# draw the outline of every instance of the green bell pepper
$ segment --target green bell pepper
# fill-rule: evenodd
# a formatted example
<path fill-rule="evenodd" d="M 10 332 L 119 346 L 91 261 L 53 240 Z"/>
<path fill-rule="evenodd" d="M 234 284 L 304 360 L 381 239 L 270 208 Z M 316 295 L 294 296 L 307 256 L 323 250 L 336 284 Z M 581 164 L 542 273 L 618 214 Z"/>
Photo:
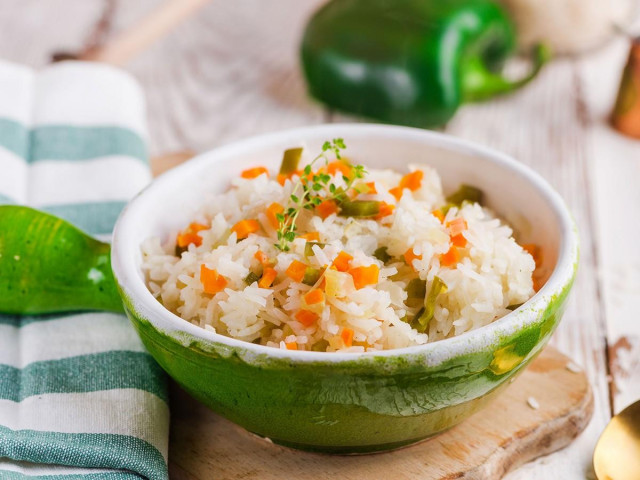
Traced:
<path fill-rule="evenodd" d="M 543 45 L 534 48 L 532 69 L 523 79 L 509 80 L 498 73 L 508 56 L 513 53 L 516 45 L 514 26 L 502 8 L 489 0 L 331 0 L 312 16 L 306 28 L 301 49 L 302 64 L 311 95 L 333 108 L 386 122 L 419 127 L 431 127 L 446 124 L 462 102 L 481 100 L 516 89 L 533 79 L 551 54 Z"/>

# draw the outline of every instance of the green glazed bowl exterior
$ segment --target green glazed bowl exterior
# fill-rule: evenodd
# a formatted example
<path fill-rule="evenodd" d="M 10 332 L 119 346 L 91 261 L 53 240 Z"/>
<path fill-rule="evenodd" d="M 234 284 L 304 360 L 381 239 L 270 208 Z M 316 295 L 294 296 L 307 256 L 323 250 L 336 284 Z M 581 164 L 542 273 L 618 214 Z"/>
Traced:
<path fill-rule="evenodd" d="M 408 128 L 367 125 L 328 125 L 267 135 L 218 149 L 160 178 L 131 203 L 117 224 L 113 247 L 113 267 L 128 315 L 148 350 L 167 373 L 189 393 L 216 412 L 252 432 L 284 445 L 307 450 L 335 453 L 364 453 L 396 448 L 428 437 L 451 427 L 484 407 L 539 353 L 560 321 L 577 269 L 578 247 L 575 227 L 561 200 L 539 176 L 504 155 L 442 135 Z M 525 195 L 521 200 L 514 197 L 507 207 L 492 206 L 522 232 L 524 240 L 533 240 L 544 247 L 547 276 L 546 284 L 533 298 L 512 313 L 487 326 L 450 339 L 426 345 L 388 351 L 347 354 L 280 350 L 235 340 L 204 330 L 169 313 L 147 290 L 140 269 L 139 244 L 149 236 L 166 234 L 170 229 L 187 223 L 205 189 L 222 191 L 227 181 L 249 164 L 275 165 L 280 158 L 269 159 L 277 152 L 304 142 L 315 144 L 334 137 L 344 137 L 350 157 L 371 165 L 364 157 L 384 156 L 387 147 L 394 151 L 434 150 L 438 157 L 451 157 L 436 168 L 442 172 L 446 190 L 451 177 L 485 188 L 494 188 L 482 178 L 483 173 L 463 173 L 478 166 L 491 179 L 500 174 L 485 171 L 494 167 L 513 183 L 505 195 Z M 195 193 L 178 206 L 165 199 L 186 188 Z M 380 158 L 375 166 L 401 167 Z M 502 193 L 488 203 L 503 202 Z M 209 179 L 212 174 L 219 183 L 212 186 Z M 439 163 L 434 155 L 429 164 Z"/>

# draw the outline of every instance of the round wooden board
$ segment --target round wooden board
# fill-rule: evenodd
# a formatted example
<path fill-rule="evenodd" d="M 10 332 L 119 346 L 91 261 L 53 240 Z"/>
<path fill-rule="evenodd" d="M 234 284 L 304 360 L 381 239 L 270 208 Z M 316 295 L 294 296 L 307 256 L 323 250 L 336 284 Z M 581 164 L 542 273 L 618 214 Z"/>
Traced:
<path fill-rule="evenodd" d="M 570 359 L 549 346 L 534 361 L 490 406 L 451 430 L 418 444 L 391 452 L 358 456 L 336 456 L 306 453 L 278 446 L 255 436 L 219 416 L 190 397 L 173 384 L 171 401 L 172 417 L 170 443 L 170 473 L 172 480 L 236 479 L 253 480 L 330 480 L 382 479 L 407 480 L 457 479 L 472 480 L 498 480 L 508 471 L 526 462 L 565 447 L 585 428 L 593 412 L 593 396 L 585 374 L 575 370 Z"/>

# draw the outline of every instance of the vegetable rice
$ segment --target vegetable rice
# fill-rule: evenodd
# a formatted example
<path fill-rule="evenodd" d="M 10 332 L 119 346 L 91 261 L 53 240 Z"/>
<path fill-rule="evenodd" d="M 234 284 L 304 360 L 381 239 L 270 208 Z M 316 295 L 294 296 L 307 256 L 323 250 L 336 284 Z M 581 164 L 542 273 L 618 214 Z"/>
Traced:
<path fill-rule="evenodd" d="M 425 165 L 409 165 L 408 172 L 368 169 L 340 157 L 345 144 L 338 139 L 326 143 L 321 154 L 301 169 L 302 149 L 287 150 L 277 176 L 263 167 L 250 168 L 232 180 L 229 190 L 204 203 L 193 223 L 163 240 L 151 237 L 142 244 L 143 268 L 149 290 L 165 307 L 191 323 L 229 337 L 278 348 L 298 350 L 357 352 L 406 347 L 444 339 L 487 325 L 529 299 L 534 294 L 535 247 L 516 243 L 512 229 L 481 204 L 481 191 L 464 185 L 456 193 L 445 198 L 437 171 Z"/>

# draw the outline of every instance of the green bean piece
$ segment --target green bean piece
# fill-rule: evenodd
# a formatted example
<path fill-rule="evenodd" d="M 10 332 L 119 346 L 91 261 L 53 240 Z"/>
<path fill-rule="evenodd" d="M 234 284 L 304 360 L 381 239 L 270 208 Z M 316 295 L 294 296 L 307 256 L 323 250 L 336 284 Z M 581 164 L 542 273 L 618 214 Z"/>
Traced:
<path fill-rule="evenodd" d="M 312 351 L 321 352 L 326 352 L 326 350 L 329 345 L 328 341 L 327 341 L 323 339 L 316 342 L 314 343 L 311 348 Z"/>
<path fill-rule="evenodd" d="M 306 242 L 304 252 L 305 257 L 314 256 L 313 247 L 315 245 L 319 246 L 322 250 L 326 245 L 325 243 L 317 242 Z"/>
<path fill-rule="evenodd" d="M 297 171 L 300 160 L 303 152 L 303 148 L 292 148 L 284 151 L 283 157 L 279 172 L 280 174 L 287 175 L 291 174 Z"/>
<path fill-rule="evenodd" d="M 465 202 L 477 203 L 481 204 L 483 197 L 483 192 L 479 189 L 475 187 L 464 184 L 462 184 L 457 191 L 450 195 L 446 197 L 447 202 L 456 206 L 461 206 Z"/>
<path fill-rule="evenodd" d="M 421 333 L 425 333 L 434 314 L 437 297 L 441 294 L 447 292 L 448 287 L 439 277 L 435 276 L 430 289 L 425 298 L 424 305 L 424 309 L 421 314 L 420 311 L 412 323 L 412 326 Z"/>
<path fill-rule="evenodd" d="M 250 271 L 248 275 L 245 277 L 244 282 L 248 285 L 250 285 L 254 283 L 255 282 L 259 281 L 261 277 L 255 273 Z"/>
<path fill-rule="evenodd" d="M 380 210 L 380 202 L 376 201 L 370 201 L 358 200 L 354 201 L 344 200 L 340 205 L 341 209 L 339 215 L 346 217 L 356 217 L 361 218 L 374 216 L 378 214 Z"/>
<path fill-rule="evenodd" d="M 522 303 L 518 304 L 516 304 L 510 305 L 506 307 L 509 310 L 514 311 L 518 308 L 524 304 Z"/>
<path fill-rule="evenodd" d="M 415 278 L 410 281 L 406 289 L 408 297 L 413 299 L 416 298 L 424 299 L 426 294 L 426 281 L 422 280 L 419 278 Z"/>
<path fill-rule="evenodd" d="M 302 283 L 307 285 L 312 286 L 317 282 L 321 275 L 321 270 L 313 267 L 307 267 L 304 275 Z"/>
<path fill-rule="evenodd" d="M 386 264 L 392 257 L 387 253 L 388 248 L 383 246 L 384 247 L 380 247 L 374 251 L 373 256 L 377 259 L 381 261 Z"/>

